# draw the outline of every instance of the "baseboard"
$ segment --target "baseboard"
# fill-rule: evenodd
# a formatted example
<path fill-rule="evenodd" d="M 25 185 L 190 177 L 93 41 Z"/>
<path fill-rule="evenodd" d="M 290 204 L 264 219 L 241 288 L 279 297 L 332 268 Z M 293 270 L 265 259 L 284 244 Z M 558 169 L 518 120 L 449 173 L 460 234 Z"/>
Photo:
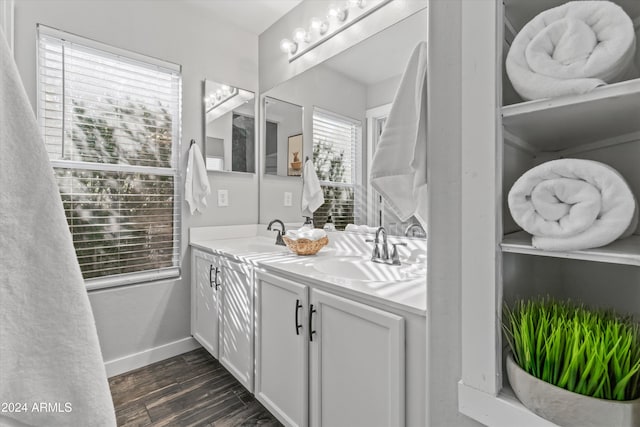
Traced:
<path fill-rule="evenodd" d="M 201 347 L 199 343 L 191 337 L 187 337 L 179 340 L 156 347 L 137 353 L 113 360 L 104 363 L 108 378 L 114 376 L 169 358 Z"/>

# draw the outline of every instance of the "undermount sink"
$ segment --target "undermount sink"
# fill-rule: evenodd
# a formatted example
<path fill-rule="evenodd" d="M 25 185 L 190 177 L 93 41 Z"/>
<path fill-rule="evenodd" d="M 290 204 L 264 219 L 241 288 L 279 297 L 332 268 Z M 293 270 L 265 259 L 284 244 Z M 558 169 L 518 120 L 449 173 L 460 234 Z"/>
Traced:
<path fill-rule="evenodd" d="M 366 258 L 355 256 L 340 256 L 320 260 L 314 263 L 313 267 L 321 273 L 332 276 L 351 280 L 383 282 L 390 281 L 401 281 L 416 278 L 424 274 L 425 270 L 419 265 L 405 264 L 400 266 L 375 263 Z"/>

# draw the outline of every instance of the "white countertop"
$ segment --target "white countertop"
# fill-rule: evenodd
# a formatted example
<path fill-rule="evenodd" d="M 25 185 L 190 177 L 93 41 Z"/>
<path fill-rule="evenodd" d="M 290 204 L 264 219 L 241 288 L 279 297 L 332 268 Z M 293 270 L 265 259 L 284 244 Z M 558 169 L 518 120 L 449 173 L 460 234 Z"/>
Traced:
<path fill-rule="evenodd" d="M 275 246 L 275 237 L 260 235 L 246 236 L 252 233 L 222 233 L 200 232 L 193 228 L 190 233 L 190 245 L 200 249 L 243 262 L 287 278 L 301 280 L 314 286 L 353 296 L 361 300 L 372 301 L 423 316 L 426 314 L 426 244 L 425 240 L 406 239 L 408 246 L 399 248 L 400 259 L 403 264 L 402 268 L 409 272 L 407 280 L 388 280 L 383 275 L 375 280 L 363 280 L 338 277 L 319 270 L 318 266 L 334 257 L 348 257 L 356 262 L 359 268 L 367 268 L 370 264 L 371 244 L 365 243 L 364 239 L 371 236 L 340 232 L 328 232 L 330 243 L 313 256 L 299 256 L 289 251 L 285 246 Z M 386 269 L 394 269 L 399 267 L 375 265 L 371 268 Z M 392 236 L 389 241 L 401 240 Z M 242 237 L 229 237 L 235 234 Z"/>

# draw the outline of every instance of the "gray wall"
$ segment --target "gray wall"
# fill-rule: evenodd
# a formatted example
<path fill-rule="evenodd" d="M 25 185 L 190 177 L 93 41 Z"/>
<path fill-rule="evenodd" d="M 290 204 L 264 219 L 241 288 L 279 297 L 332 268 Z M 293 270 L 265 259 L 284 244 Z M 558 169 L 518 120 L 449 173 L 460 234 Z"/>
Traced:
<path fill-rule="evenodd" d="M 188 142 L 192 137 L 202 145 L 203 132 L 202 111 L 202 81 L 205 77 L 257 92 L 258 68 L 258 41 L 256 36 L 229 24 L 218 20 L 204 9 L 192 6 L 186 2 L 110 1 L 18 0 L 15 11 L 15 57 L 28 94 L 33 106 L 36 99 L 36 22 L 115 46 L 183 65 L 182 169 L 186 165 Z M 189 337 L 190 333 L 190 310 L 188 228 L 192 226 L 219 225 L 253 223 L 257 221 L 258 202 L 257 175 L 209 173 L 213 193 L 209 200 L 209 206 L 203 215 L 192 218 L 183 202 L 182 279 L 89 292 L 95 316 L 104 359 L 110 361 Z M 216 208 L 216 190 L 220 188 L 228 189 L 230 207 Z"/>
<path fill-rule="evenodd" d="M 366 108 L 369 109 L 381 106 L 392 102 L 399 86 L 402 75 L 401 74 L 380 82 L 367 87 Z"/>

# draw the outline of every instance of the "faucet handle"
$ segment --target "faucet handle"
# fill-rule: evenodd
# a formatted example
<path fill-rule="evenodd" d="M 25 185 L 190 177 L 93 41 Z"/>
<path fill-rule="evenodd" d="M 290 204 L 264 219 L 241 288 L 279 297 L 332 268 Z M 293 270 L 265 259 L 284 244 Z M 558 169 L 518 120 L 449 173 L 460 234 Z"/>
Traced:
<path fill-rule="evenodd" d="M 394 265 L 401 265 L 397 248 L 397 246 L 407 246 L 407 242 L 398 242 L 396 243 L 389 243 L 393 246 L 391 257 L 391 264 Z"/>

